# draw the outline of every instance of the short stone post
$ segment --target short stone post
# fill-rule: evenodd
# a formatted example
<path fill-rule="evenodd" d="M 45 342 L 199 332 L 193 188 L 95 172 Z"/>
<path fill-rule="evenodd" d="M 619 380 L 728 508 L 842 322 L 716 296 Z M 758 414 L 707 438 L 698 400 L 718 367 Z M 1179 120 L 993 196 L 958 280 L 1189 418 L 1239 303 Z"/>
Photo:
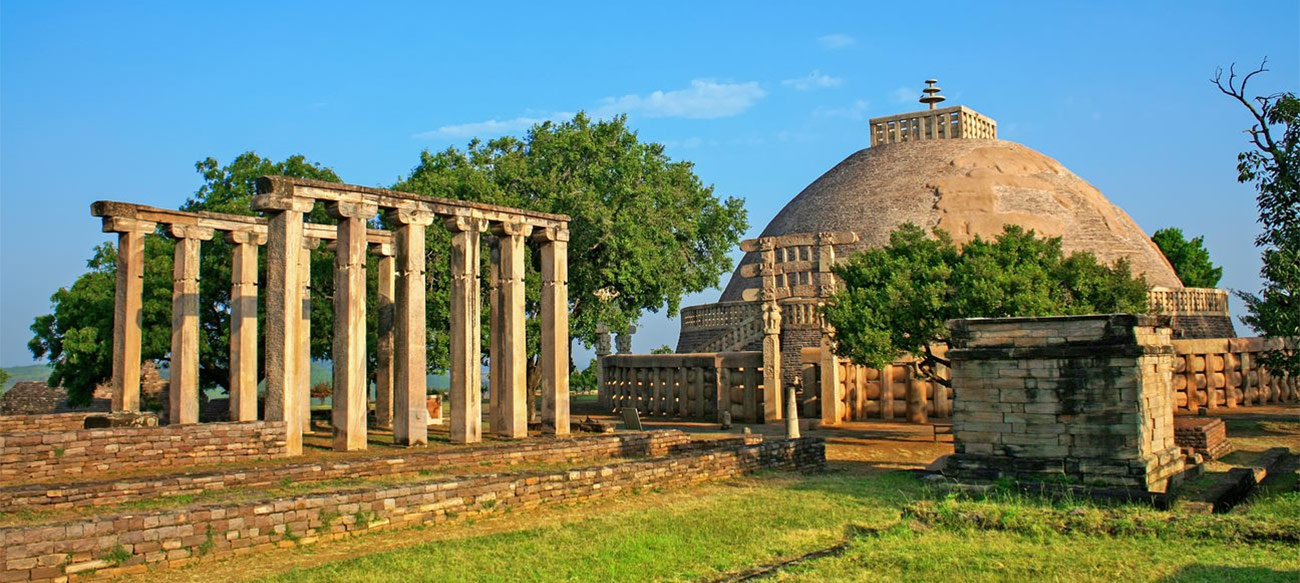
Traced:
<path fill-rule="evenodd" d="M 394 208 L 387 213 L 387 218 L 397 226 L 395 231 L 396 253 L 396 277 L 394 341 L 394 406 L 393 429 L 395 443 L 411 446 L 427 444 L 427 424 L 428 414 L 425 401 L 427 381 L 425 287 L 425 227 L 431 224 L 434 217 L 428 213 Z"/>
<path fill-rule="evenodd" d="M 311 272 L 312 252 L 320 245 L 320 240 L 313 237 L 303 237 L 303 247 L 298 260 L 301 301 L 299 326 L 297 332 L 298 354 L 296 366 L 297 385 L 302 394 L 299 403 L 302 432 L 310 432 L 312 428 L 311 405 L 311 321 L 312 279 Z"/>
<path fill-rule="evenodd" d="M 230 358 L 229 414 L 231 421 L 256 421 L 258 416 L 257 399 L 258 368 L 257 364 L 258 258 L 258 246 L 265 243 L 266 237 L 251 230 L 226 232 L 225 238 L 232 246 L 232 276 L 230 330 Z"/>
<path fill-rule="evenodd" d="M 266 420 L 286 422 L 286 455 L 293 456 L 302 454 L 302 422 L 300 401 L 307 398 L 305 390 L 299 383 L 298 360 L 300 354 L 297 330 L 301 320 L 301 281 L 299 275 L 299 259 L 303 251 L 304 214 L 312 209 L 314 200 L 292 196 L 293 185 L 280 184 L 276 179 L 261 179 L 258 184 L 260 194 L 253 199 L 252 208 L 269 213 L 266 267 L 267 271 L 265 319 Z"/>
<path fill-rule="evenodd" d="M 497 433 L 502 437 L 518 439 L 527 437 L 527 350 L 524 306 L 525 292 L 525 238 L 531 231 L 531 226 L 524 223 L 495 223 L 494 230 L 499 237 L 500 261 L 500 276 L 499 293 L 501 310 L 499 331 L 501 335 L 501 348 L 504 353 L 501 365 L 503 397 L 500 412 L 503 422 Z"/>
<path fill-rule="evenodd" d="M 636 325 L 630 325 L 623 331 L 618 333 L 615 341 L 618 354 L 632 354 L 632 342 L 633 336 L 637 330 Z"/>
<path fill-rule="evenodd" d="M 111 408 L 112 412 L 139 411 L 140 401 L 140 385 L 144 248 L 144 236 L 155 231 L 155 223 L 120 217 L 103 217 L 103 232 L 118 232 L 112 363 L 112 391 Z"/>
<path fill-rule="evenodd" d="M 366 419 L 368 410 L 366 362 L 366 281 L 367 221 L 376 214 L 378 207 L 362 203 L 333 202 L 327 205 L 328 212 L 339 221 L 335 268 L 334 302 L 333 374 L 334 384 L 332 396 L 333 448 L 337 451 L 353 451 L 367 448 L 367 434 Z"/>
<path fill-rule="evenodd" d="M 596 355 L 598 402 L 603 409 L 613 409 L 613 396 L 611 387 L 606 386 L 610 379 L 606 377 L 604 358 L 611 354 L 611 342 L 609 329 L 604 324 L 596 324 L 597 339 L 595 351 Z"/>
<path fill-rule="evenodd" d="M 384 243 L 373 247 L 371 252 L 379 257 L 377 265 L 377 357 L 375 379 L 376 388 L 375 407 L 376 427 L 388 429 L 392 427 L 393 409 L 393 389 L 394 379 L 393 356 L 395 305 L 395 251 L 392 244 Z"/>
<path fill-rule="evenodd" d="M 452 234 L 450 265 L 452 275 L 450 321 L 450 403 L 451 409 L 450 438 L 453 443 L 479 443 L 482 437 L 481 420 L 481 342 L 479 276 L 481 247 L 480 234 L 484 227 L 483 219 L 470 216 L 447 217 L 444 223 Z"/>
<path fill-rule="evenodd" d="M 787 439 L 799 439 L 801 435 L 799 426 L 797 396 L 797 386 L 791 385 L 785 389 L 786 397 L 785 420 Z"/>
<path fill-rule="evenodd" d="M 570 430 L 569 399 L 569 350 L 570 346 L 567 280 L 567 243 L 570 235 L 566 229 L 550 228 L 539 230 L 533 237 L 541 243 L 541 341 L 542 425 L 544 430 L 559 435 L 568 435 Z"/>
<path fill-rule="evenodd" d="M 214 233 L 212 229 L 185 225 L 170 225 L 169 234 L 176 238 L 174 250 L 170 379 L 169 398 L 169 424 L 189 424 L 198 422 L 199 319 L 198 314 L 199 305 L 200 249 L 201 242 L 212 239 Z"/>

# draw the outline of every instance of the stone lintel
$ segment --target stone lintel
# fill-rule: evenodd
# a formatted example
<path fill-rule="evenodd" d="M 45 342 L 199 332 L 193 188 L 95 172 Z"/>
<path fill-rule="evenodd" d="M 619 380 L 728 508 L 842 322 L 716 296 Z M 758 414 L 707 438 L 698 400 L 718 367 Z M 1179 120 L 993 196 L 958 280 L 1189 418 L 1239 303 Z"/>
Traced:
<path fill-rule="evenodd" d="M 156 228 L 156 223 L 148 221 L 144 221 L 132 218 L 113 216 L 106 216 L 102 218 L 102 232 L 111 233 L 142 232 L 148 234 L 153 233 Z"/>
<path fill-rule="evenodd" d="M 363 201 L 328 201 L 325 206 L 327 213 L 337 219 L 354 218 L 369 219 L 375 216 L 378 212 L 378 206 L 374 204 Z"/>
<path fill-rule="evenodd" d="M 214 237 L 215 231 L 211 228 L 188 225 L 171 224 L 167 226 L 167 233 L 173 237 L 179 239 L 196 239 L 202 241 L 210 240 Z"/>
<path fill-rule="evenodd" d="M 252 198 L 250 205 L 253 210 L 266 211 L 291 211 L 305 213 L 312 211 L 315 201 L 312 199 L 274 192 L 276 193 L 260 194 Z"/>

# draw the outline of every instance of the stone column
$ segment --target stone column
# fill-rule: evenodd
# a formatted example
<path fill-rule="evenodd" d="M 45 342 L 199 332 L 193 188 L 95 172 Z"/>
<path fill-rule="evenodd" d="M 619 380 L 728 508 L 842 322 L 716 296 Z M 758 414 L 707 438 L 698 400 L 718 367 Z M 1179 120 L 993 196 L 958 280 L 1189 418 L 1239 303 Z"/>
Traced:
<path fill-rule="evenodd" d="M 781 310 L 776 301 L 762 303 L 763 317 L 763 331 L 762 356 L 764 395 L 763 399 L 764 423 L 778 421 L 783 418 L 783 402 L 780 335 L 781 327 Z"/>
<path fill-rule="evenodd" d="M 570 347 L 567 278 L 567 244 L 570 232 L 563 228 L 540 229 L 533 238 L 540 242 L 541 268 L 541 368 L 542 402 L 541 418 L 543 430 L 559 435 L 568 435 L 570 430 L 569 397 L 569 351 Z"/>
<path fill-rule="evenodd" d="M 303 217 L 313 207 L 313 200 L 279 192 L 257 195 L 252 202 L 252 208 L 269 213 L 266 266 L 267 274 L 265 309 L 265 335 L 266 409 L 264 418 L 269 421 L 285 421 L 286 455 L 293 456 L 302 454 L 302 433 L 301 402 L 307 396 L 299 381 L 298 371 L 299 345 L 297 334 L 301 316 L 301 282 L 299 274 L 299 258 L 303 251 Z M 259 183 L 259 191 L 265 187 Z"/>
<path fill-rule="evenodd" d="M 140 387 L 142 306 L 144 250 L 144 236 L 155 231 L 155 223 L 120 217 L 104 217 L 102 231 L 118 233 L 118 239 L 112 362 L 112 391 L 111 408 L 113 412 L 130 411 L 139 411 L 140 399 Z"/>
<path fill-rule="evenodd" d="M 366 283 L 367 221 L 377 213 L 377 207 L 363 202 L 340 202 L 330 202 L 326 208 L 332 216 L 339 219 L 334 281 L 333 378 L 334 382 L 332 401 L 333 448 L 337 451 L 352 451 L 366 449 L 368 401 L 366 358 Z"/>
<path fill-rule="evenodd" d="M 611 347 L 609 329 L 603 324 L 596 324 L 597 341 L 595 350 L 596 357 L 598 392 L 598 402 L 602 408 L 609 409 L 613 407 L 611 390 L 605 385 L 607 381 L 604 364 L 604 357 L 609 356 L 611 352 Z"/>
<path fill-rule="evenodd" d="M 629 325 L 624 331 L 617 333 L 615 342 L 618 354 L 628 354 L 632 353 L 632 338 L 637 330 L 636 325 Z"/>
<path fill-rule="evenodd" d="M 371 252 L 379 257 L 377 268 L 377 345 L 375 414 L 377 427 L 389 429 L 392 425 L 393 409 L 392 403 L 394 376 L 393 364 L 395 276 L 395 256 L 393 244 L 384 243 L 373 247 Z"/>
<path fill-rule="evenodd" d="M 258 326 L 257 321 L 258 301 L 258 246 L 265 243 L 266 237 L 251 230 L 227 232 L 225 236 L 227 242 L 232 243 L 230 339 L 230 350 L 229 413 L 231 421 L 257 421 L 257 386 L 258 382 L 257 351 Z"/>
<path fill-rule="evenodd" d="M 492 235 L 489 239 L 490 254 L 488 279 L 489 293 L 489 405 L 488 423 L 491 431 L 497 434 L 504 423 L 500 413 L 503 399 L 501 364 L 504 352 L 501 346 L 501 324 L 500 319 L 502 310 L 500 299 L 500 259 L 499 238 Z"/>
<path fill-rule="evenodd" d="M 199 304 L 200 246 L 202 241 L 211 239 L 214 234 L 213 229 L 184 225 L 169 225 L 169 234 L 176 238 L 174 249 L 172 313 L 172 326 L 169 401 L 169 424 L 189 424 L 198 422 L 199 319 L 198 314 Z"/>
<path fill-rule="evenodd" d="M 427 444 L 428 413 L 425 404 L 427 380 L 425 289 L 425 228 L 432 223 L 434 217 L 431 213 L 406 209 L 394 209 L 387 212 L 387 219 L 395 224 L 396 280 L 394 331 L 394 369 L 393 430 L 395 443 L 411 446 Z"/>
<path fill-rule="evenodd" d="M 834 328 L 823 319 L 822 323 L 820 369 L 821 367 L 821 386 L 820 396 L 823 425 L 838 425 L 843 417 L 842 387 L 840 381 L 838 359 L 834 352 Z M 817 263 L 817 290 L 819 299 L 823 302 L 835 292 L 837 282 L 831 269 L 835 263 L 835 253 L 833 245 L 833 235 L 829 233 L 818 233 L 815 251 Z"/>
<path fill-rule="evenodd" d="M 456 216 L 445 219 L 445 225 L 452 232 L 450 266 L 452 278 L 450 316 L 450 407 L 450 438 L 453 443 L 478 443 L 482 437 L 482 411 L 480 296 L 479 292 L 480 234 L 484 227 L 484 221 L 475 217 Z"/>
<path fill-rule="evenodd" d="M 320 240 L 314 237 L 303 237 L 303 250 L 298 257 L 298 270 L 301 292 L 301 301 L 299 325 L 297 332 L 298 355 L 296 369 L 297 385 L 303 393 L 299 401 L 302 432 L 310 432 L 312 428 L 311 405 L 311 365 L 312 361 L 311 348 L 311 311 L 312 283 L 311 272 L 312 252 L 320 245 Z"/>
<path fill-rule="evenodd" d="M 519 439 L 527 437 L 527 362 L 526 325 L 524 309 L 525 291 L 525 238 L 532 228 L 524 223 L 507 222 L 494 225 L 494 230 L 499 237 L 500 265 L 499 301 L 501 308 L 499 328 L 501 343 L 499 349 L 503 354 L 501 365 L 502 381 L 501 390 L 504 394 L 499 412 L 502 418 L 502 426 L 495 431 L 501 437 Z"/>

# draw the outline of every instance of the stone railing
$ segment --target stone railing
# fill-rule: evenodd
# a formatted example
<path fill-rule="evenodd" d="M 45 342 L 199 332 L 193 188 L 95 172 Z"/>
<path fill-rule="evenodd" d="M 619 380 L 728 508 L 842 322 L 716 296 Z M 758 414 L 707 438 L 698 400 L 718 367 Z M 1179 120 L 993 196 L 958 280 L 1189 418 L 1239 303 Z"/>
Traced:
<path fill-rule="evenodd" d="M 924 378 L 917 372 L 914 359 L 907 357 L 880 368 L 859 366 L 844 358 L 838 359 L 840 386 L 839 394 L 842 402 L 843 421 L 874 419 L 905 419 L 910 422 L 924 423 L 933 418 L 951 418 L 953 392 L 951 388 Z M 803 387 L 820 387 L 820 348 L 803 348 L 801 354 Z M 820 395 L 813 391 L 805 393 L 803 415 L 809 417 L 820 415 Z"/>
<path fill-rule="evenodd" d="M 644 355 L 619 354 L 601 358 L 604 384 L 600 389 L 602 402 L 608 402 L 615 409 L 634 407 L 646 416 L 672 416 L 712 421 L 720 419 L 722 411 L 730 411 L 733 421 L 762 423 L 763 419 L 762 352 L 733 352 L 729 353 L 707 353 Z"/>
<path fill-rule="evenodd" d="M 761 317 L 761 311 L 759 305 L 753 302 L 737 301 L 739 302 L 722 302 L 697 306 L 684 307 L 681 311 L 681 325 L 683 329 L 702 330 L 730 328 L 752 317 Z"/>
<path fill-rule="evenodd" d="M 819 298 L 791 298 L 780 303 L 783 329 L 821 329 L 821 319 L 818 309 L 820 302 Z"/>
<path fill-rule="evenodd" d="M 1296 379 L 1285 375 L 1274 375 L 1258 363 L 1258 353 L 1286 348 L 1281 339 L 1249 338 L 1173 340 L 1175 353 L 1173 377 L 1174 405 L 1176 410 L 1193 412 L 1202 407 L 1209 409 L 1300 402 L 1300 388 Z M 1293 342 L 1289 348 L 1296 349 Z"/>
<path fill-rule="evenodd" d="M 1229 314 L 1227 290 L 1211 288 L 1182 288 L 1152 287 L 1148 295 L 1149 312 L 1160 315 L 1211 316 L 1221 316 Z"/>
<path fill-rule="evenodd" d="M 963 106 L 954 106 L 945 108 L 920 111 L 870 119 L 872 146 L 898 142 L 938 139 L 996 139 L 996 121 Z"/>

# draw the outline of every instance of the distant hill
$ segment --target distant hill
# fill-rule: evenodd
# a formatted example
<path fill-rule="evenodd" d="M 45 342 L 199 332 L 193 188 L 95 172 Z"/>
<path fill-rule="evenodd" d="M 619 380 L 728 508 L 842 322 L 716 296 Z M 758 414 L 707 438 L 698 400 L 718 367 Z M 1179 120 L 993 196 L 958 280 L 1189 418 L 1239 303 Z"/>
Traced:
<path fill-rule="evenodd" d="M 1 395 L 19 381 L 46 381 L 51 373 L 52 367 L 47 364 L 36 364 L 35 365 L 8 367 L 4 367 L 3 370 L 9 373 L 10 377 L 0 389 Z"/>

